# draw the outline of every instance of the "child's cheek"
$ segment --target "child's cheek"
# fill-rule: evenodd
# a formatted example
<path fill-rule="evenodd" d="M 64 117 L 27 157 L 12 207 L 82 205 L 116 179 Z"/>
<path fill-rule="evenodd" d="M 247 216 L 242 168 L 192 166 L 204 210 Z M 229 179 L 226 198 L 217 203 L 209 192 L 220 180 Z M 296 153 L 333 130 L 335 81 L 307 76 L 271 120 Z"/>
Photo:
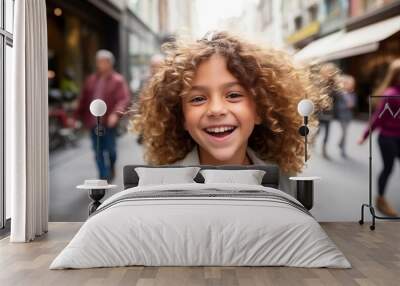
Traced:
<path fill-rule="evenodd" d="M 195 127 L 199 123 L 200 119 L 201 116 L 200 116 L 198 108 L 188 107 L 183 109 L 183 121 L 184 129 L 188 131 L 189 131 Z"/>

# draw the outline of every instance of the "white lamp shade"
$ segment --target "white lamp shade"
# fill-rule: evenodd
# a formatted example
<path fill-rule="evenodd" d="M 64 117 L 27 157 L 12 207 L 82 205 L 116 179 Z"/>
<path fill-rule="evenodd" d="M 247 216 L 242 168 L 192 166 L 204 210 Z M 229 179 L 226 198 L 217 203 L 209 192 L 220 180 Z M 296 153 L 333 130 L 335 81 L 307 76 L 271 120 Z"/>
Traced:
<path fill-rule="evenodd" d="M 90 110 L 91 114 L 97 117 L 102 116 L 106 113 L 107 109 L 107 105 L 106 104 L 103 100 L 99 99 L 95 99 L 97 100 L 93 100 L 90 105 Z"/>
<path fill-rule="evenodd" d="M 304 99 L 300 101 L 298 105 L 298 113 L 303 116 L 308 116 L 312 114 L 314 110 L 314 105 L 312 101 L 308 99 Z"/>

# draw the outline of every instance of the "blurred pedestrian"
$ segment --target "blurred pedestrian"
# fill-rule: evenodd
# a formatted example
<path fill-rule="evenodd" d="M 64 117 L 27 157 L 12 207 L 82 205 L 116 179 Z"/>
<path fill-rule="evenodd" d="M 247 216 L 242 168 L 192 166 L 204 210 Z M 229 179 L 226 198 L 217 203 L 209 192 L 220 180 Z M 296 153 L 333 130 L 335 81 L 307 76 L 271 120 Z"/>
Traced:
<path fill-rule="evenodd" d="M 150 61 L 150 68 L 151 76 L 152 76 L 156 73 L 163 63 L 164 61 L 164 56 L 161 54 L 156 54 L 154 55 L 153 55 Z"/>
<path fill-rule="evenodd" d="M 151 57 L 149 67 L 149 71 L 145 77 L 141 79 L 139 90 L 139 94 L 140 93 L 149 80 L 149 79 L 155 75 L 157 71 L 163 63 L 164 61 L 164 56 L 161 54 L 155 54 Z"/>
<path fill-rule="evenodd" d="M 342 90 L 337 93 L 337 98 L 335 98 L 335 117 L 339 122 L 342 130 L 342 134 L 341 138 L 339 142 L 339 147 L 341 151 L 341 155 L 343 158 L 347 158 L 346 147 L 345 149 L 348 128 L 353 116 L 353 109 L 356 104 L 356 96 L 354 92 L 355 85 L 355 81 L 353 77 L 349 75 L 340 75 L 340 81 L 342 86 Z"/>
<path fill-rule="evenodd" d="M 128 87 L 126 82 L 122 75 L 114 71 L 113 67 L 114 63 L 114 56 L 110 51 L 104 50 L 99 50 L 96 54 L 96 72 L 87 78 L 83 87 L 79 101 L 78 107 L 75 114 L 75 118 L 82 120 L 84 127 L 90 130 L 93 150 L 96 152 L 96 143 L 97 137 L 95 133 L 96 121 L 95 117 L 90 112 L 89 107 L 91 102 L 95 99 L 102 99 L 107 104 L 107 112 L 101 119 L 101 123 L 105 128 L 105 134 L 100 136 L 99 149 L 99 154 L 96 154 L 96 161 L 99 173 L 99 178 L 104 179 L 113 180 L 115 176 L 115 164 L 117 156 L 116 143 L 116 128 L 121 115 L 129 104 L 130 98 Z"/>
<path fill-rule="evenodd" d="M 376 206 L 379 211 L 388 216 L 397 216 L 398 214 L 396 210 L 389 204 L 385 198 L 385 190 L 387 183 L 392 171 L 395 159 L 400 159 L 400 126 L 399 122 L 400 116 L 400 97 L 394 97 L 392 98 L 381 98 L 377 107 L 363 135 L 357 143 L 362 144 L 371 135 L 369 131 L 370 126 L 372 131 L 378 128 L 380 130 L 378 138 L 378 143 L 383 162 L 383 169 L 379 175 L 378 182 L 378 196 L 376 200 Z M 391 64 L 383 82 L 374 95 L 381 96 L 400 96 L 400 59 L 397 59 Z"/>
<path fill-rule="evenodd" d="M 320 70 L 320 74 L 322 81 L 322 83 L 325 88 L 327 93 L 333 102 L 334 109 L 325 110 L 319 114 L 319 119 L 320 127 L 319 132 L 321 128 L 324 128 L 324 133 L 322 149 L 322 154 L 325 159 L 330 159 L 327 152 L 327 145 L 329 136 L 330 126 L 331 121 L 334 117 L 335 101 L 340 91 L 339 76 L 339 70 L 335 64 L 331 63 L 327 63 L 322 66 Z"/>

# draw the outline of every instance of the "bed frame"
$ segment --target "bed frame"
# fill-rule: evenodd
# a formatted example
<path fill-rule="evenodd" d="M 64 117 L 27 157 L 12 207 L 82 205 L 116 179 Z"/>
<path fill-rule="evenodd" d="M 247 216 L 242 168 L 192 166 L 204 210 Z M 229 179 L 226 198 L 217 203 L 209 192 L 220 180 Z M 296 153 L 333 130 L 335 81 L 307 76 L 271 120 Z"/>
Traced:
<path fill-rule="evenodd" d="M 224 165 L 218 166 L 204 165 L 192 166 L 194 165 L 187 166 L 165 165 L 160 166 L 138 165 L 126 165 L 123 170 L 123 177 L 124 189 L 135 187 L 138 185 L 139 177 L 135 170 L 136 167 L 161 168 L 171 168 L 194 167 L 199 167 L 202 169 L 209 169 L 232 170 L 262 170 L 266 172 L 262 180 L 262 185 L 266 187 L 270 187 L 274 188 L 279 189 L 279 167 L 276 165 L 270 165 Z M 301 202 L 308 210 L 311 210 L 313 206 L 313 181 L 297 181 L 297 200 Z M 204 179 L 200 173 L 198 173 L 194 180 L 199 183 L 204 183 Z"/>
<path fill-rule="evenodd" d="M 248 166 L 240 165 L 226 165 L 218 166 L 202 165 L 197 166 L 203 169 L 209 169 L 232 170 L 251 170 L 255 169 L 258 170 L 262 170 L 266 172 L 262 180 L 262 185 L 267 187 L 278 188 L 279 184 L 279 168 L 275 165 L 246 165 Z M 126 165 L 123 170 L 123 177 L 124 189 L 135 187 L 138 185 L 139 178 L 136 172 L 134 168 L 141 167 L 173 168 L 191 167 L 193 166 L 186 166 L 164 165 L 160 166 L 138 165 Z M 194 180 L 199 183 L 204 183 L 204 179 L 199 171 Z"/>

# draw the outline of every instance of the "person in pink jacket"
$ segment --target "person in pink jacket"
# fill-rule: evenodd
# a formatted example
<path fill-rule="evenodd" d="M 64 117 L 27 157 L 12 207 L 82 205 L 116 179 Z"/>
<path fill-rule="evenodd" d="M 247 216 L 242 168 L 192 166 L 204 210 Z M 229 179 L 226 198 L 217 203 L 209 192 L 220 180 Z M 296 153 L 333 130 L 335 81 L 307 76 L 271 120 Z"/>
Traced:
<path fill-rule="evenodd" d="M 127 107 L 130 101 L 130 95 L 127 83 L 121 74 L 114 71 L 113 67 L 114 61 L 114 57 L 112 53 L 106 50 L 99 50 L 96 55 L 96 72 L 88 77 L 84 84 L 79 101 L 78 107 L 75 113 L 75 118 L 81 120 L 85 128 L 89 129 L 91 133 L 92 145 L 96 153 L 96 136 L 95 131 L 96 123 L 96 119 L 90 112 L 89 107 L 91 102 L 96 99 L 101 99 L 107 104 L 107 112 L 101 119 L 101 123 L 105 128 L 105 135 L 100 137 L 99 148 L 99 156 L 95 156 L 100 178 L 112 180 L 115 175 L 115 164 L 117 156 L 116 147 L 116 127 L 121 116 Z"/>
<path fill-rule="evenodd" d="M 400 59 L 397 59 L 390 65 L 389 70 L 382 84 L 377 90 L 376 95 L 390 96 L 394 98 L 384 98 L 380 99 L 379 103 L 363 135 L 358 142 L 360 144 L 364 143 L 370 134 L 369 127 L 373 131 L 379 128 L 379 133 L 378 142 L 383 162 L 383 169 L 380 174 L 378 180 L 378 196 L 376 200 L 376 206 L 379 211 L 388 216 L 398 216 L 397 211 L 385 200 L 385 189 L 389 178 L 392 172 L 395 159 L 400 159 L 400 96 L 400 81 Z"/>

